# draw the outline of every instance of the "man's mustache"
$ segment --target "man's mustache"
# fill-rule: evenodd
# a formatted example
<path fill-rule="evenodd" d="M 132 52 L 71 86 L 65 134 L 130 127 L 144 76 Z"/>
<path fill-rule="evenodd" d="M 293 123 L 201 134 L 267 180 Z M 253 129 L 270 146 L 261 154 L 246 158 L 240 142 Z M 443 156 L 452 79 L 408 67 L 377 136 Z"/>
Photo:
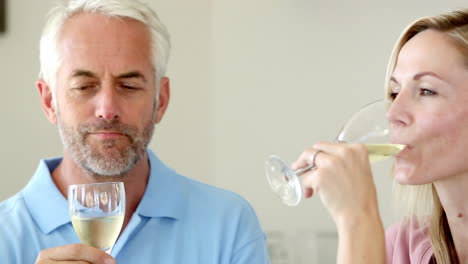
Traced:
<path fill-rule="evenodd" d="M 88 134 L 97 132 L 102 131 L 111 131 L 115 132 L 120 133 L 126 136 L 133 142 L 133 141 L 137 134 L 137 130 L 135 127 L 122 123 L 118 121 L 99 121 L 99 122 L 91 124 L 84 124 L 79 126 L 79 132 L 83 137 L 83 138 L 87 136 Z"/>

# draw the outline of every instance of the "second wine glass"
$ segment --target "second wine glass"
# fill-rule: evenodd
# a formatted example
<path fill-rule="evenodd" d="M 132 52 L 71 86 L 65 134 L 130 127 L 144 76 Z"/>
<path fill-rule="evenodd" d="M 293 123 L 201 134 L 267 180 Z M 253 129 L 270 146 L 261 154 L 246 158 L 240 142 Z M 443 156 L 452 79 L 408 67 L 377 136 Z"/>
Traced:
<path fill-rule="evenodd" d="M 69 211 L 73 226 L 82 243 L 101 249 L 109 254 L 120 233 L 124 219 L 125 213 L 125 191 L 123 182 L 104 182 L 102 183 L 82 184 L 70 185 L 68 191 Z"/>
<path fill-rule="evenodd" d="M 349 143 L 361 143 L 366 145 L 369 154 L 369 158 L 371 162 L 382 160 L 394 156 L 406 146 L 398 144 L 390 144 L 390 131 L 388 122 L 385 116 L 385 114 L 390 102 L 387 100 L 381 99 L 368 104 L 355 113 L 345 124 L 336 139 L 338 142 Z M 265 162 L 265 169 L 267 178 L 271 188 L 278 197 L 286 204 L 290 206 L 295 206 L 299 204 L 303 196 L 303 192 L 299 176 L 314 168 L 313 162 L 306 167 L 294 172 L 285 161 L 276 155 L 270 155 Z"/>

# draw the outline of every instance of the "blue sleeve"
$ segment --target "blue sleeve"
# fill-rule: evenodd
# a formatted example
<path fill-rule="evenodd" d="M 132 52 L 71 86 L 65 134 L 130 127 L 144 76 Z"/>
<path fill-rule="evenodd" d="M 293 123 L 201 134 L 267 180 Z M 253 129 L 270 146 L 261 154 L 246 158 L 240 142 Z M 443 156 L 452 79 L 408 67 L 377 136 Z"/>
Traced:
<path fill-rule="evenodd" d="M 19 264 L 21 263 L 17 260 L 16 255 L 9 245 L 11 245 L 9 240 L 5 237 L 6 234 L 0 230 L 0 258 L 2 262 L 2 263 L 15 264 Z"/>
<path fill-rule="evenodd" d="M 238 225 L 238 234 L 236 247 L 231 260 L 231 264 L 270 264 L 268 253 L 265 233 L 262 230 L 257 217 L 253 209 L 248 204 L 248 208 L 242 212 Z"/>
<path fill-rule="evenodd" d="M 266 243 L 266 239 L 264 235 L 251 241 L 246 244 L 241 248 L 237 251 L 235 253 L 232 260 L 231 264 L 268 264 L 270 263 L 267 250 Z"/>
<path fill-rule="evenodd" d="M 0 219 L 2 219 L 2 225 L 0 225 L 0 263 L 16 264 L 27 263 L 32 263 L 35 261 L 27 259 L 32 249 L 22 245 L 29 245 L 27 240 L 24 240 L 24 233 L 22 230 L 25 224 L 24 218 L 22 214 L 16 212 L 14 209 L 16 205 L 21 203 L 21 201 L 18 197 L 14 197 L 0 203 Z M 23 249 L 28 248 L 28 251 Z M 35 234 L 28 234 L 33 236 Z"/>

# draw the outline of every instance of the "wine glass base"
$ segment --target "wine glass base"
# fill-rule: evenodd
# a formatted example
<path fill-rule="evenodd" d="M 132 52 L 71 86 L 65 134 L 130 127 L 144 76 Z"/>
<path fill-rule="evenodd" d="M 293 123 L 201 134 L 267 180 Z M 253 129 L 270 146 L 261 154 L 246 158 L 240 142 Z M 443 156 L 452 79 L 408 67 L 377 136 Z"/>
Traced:
<path fill-rule="evenodd" d="M 290 168 L 282 159 L 277 156 L 271 155 L 266 161 L 265 165 L 265 169 L 268 181 L 273 191 L 286 205 L 290 206 L 294 206 L 298 205 L 302 198 L 302 189 L 301 184 L 299 179 L 294 172 Z"/>

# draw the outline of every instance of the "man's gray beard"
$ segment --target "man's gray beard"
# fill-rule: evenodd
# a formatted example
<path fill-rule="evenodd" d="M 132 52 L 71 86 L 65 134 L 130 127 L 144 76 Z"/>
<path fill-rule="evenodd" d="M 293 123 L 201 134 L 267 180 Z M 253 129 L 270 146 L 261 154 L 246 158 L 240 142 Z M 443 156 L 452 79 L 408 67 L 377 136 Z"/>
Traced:
<path fill-rule="evenodd" d="M 87 124 L 79 125 L 78 128 L 69 127 L 62 123 L 58 113 L 57 112 L 58 127 L 60 136 L 65 149 L 68 152 L 75 163 L 95 177 L 102 176 L 116 176 L 120 177 L 124 176 L 141 160 L 145 153 L 148 145 L 151 140 L 154 129 L 154 125 L 153 120 L 149 120 L 140 133 L 137 128 L 123 124 L 118 121 L 111 121 L 101 120 L 94 124 Z M 109 130 L 119 132 L 128 138 L 129 144 L 123 146 L 118 144 L 117 140 L 111 139 L 102 141 L 102 148 L 116 148 L 111 151 L 117 151 L 118 155 L 108 156 L 100 155 L 98 146 L 94 148 L 85 140 L 90 132 L 98 131 Z"/>

